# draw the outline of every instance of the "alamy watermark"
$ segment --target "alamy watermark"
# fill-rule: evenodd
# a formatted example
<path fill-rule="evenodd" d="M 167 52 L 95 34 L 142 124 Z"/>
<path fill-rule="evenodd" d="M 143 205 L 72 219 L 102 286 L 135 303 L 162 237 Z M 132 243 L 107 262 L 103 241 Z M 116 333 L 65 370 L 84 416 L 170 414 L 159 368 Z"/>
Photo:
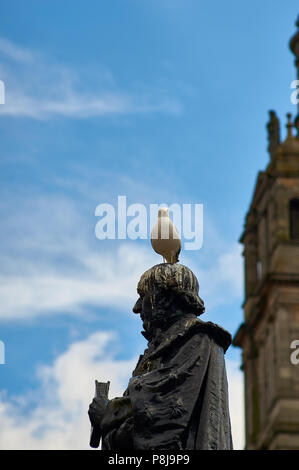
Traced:
<path fill-rule="evenodd" d="M 3 81 L 1 79 L 0 81 L 0 104 L 5 104 L 5 85 Z"/>
<path fill-rule="evenodd" d="M 203 244 L 203 204 L 182 204 L 174 203 L 169 206 L 165 204 L 149 204 L 148 208 L 144 204 L 138 203 L 131 204 L 127 206 L 126 196 L 122 195 L 117 198 L 117 208 L 109 203 L 102 203 L 97 206 L 95 210 L 95 215 L 100 218 L 95 227 L 95 234 L 97 238 L 101 240 L 108 239 L 148 239 L 151 235 L 151 231 L 157 220 L 159 209 L 167 207 L 169 210 L 170 217 L 179 234 L 180 238 L 189 241 L 184 241 L 184 250 L 199 250 Z M 169 234 L 163 233 L 161 238 L 168 239 Z"/>
<path fill-rule="evenodd" d="M 0 365 L 6 364 L 5 363 L 5 345 L 3 341 L 0 341 Z"/>
<path fill-rule="evenodd" d="M 291 89 L 295 89 L 291 94 L 290 99 L 292 104 L 293 104 L 297 105 L 299 102 L 299 80 L 297 79 L 292 81 L 290 87 Z"/>
<path fill-rule="evenodd" d="M 293 365 L 298 365 L 299 363 L 299 340 L 293 340 L 290 345 L 290 348 L 295 350 L 291 353 L 290 357 L 290 360 Z"/>

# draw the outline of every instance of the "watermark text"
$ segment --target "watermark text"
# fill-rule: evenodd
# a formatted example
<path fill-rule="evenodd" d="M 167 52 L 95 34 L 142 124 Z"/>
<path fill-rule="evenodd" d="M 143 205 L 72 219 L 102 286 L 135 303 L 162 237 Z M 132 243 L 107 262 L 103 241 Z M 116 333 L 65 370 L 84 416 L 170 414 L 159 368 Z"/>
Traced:
<path fill-rule="evenodd" d="M 291 353 L 290 357 L 290 360 L 293 365 L 298 365 L 299 363 L 299 340 L 293 340 L 290 345 L 290 348 L 295 350 Z"/>
<path fill-rule="evenodd" d="M 290 96 L 291 103 L 297 105 L 299 102 L 299 80 L 293 80 L 291 83 L 290 87 L 291 89 L 295 89 L 291 94 L 291 98 Z"/>
<path fill-rule="evenodd" d="M 116 207 L 109 203 L 102 203 L 97 206 L 95 210 L 95 215 L 100 218 L 95 227 L 95 234 L 97 238 L 101 240 L 108 239 L 148 239 L 151 235 L 149 228 L 152 230 L 157 220 L 159 209 L 167 207 L 173 223 L 177 230 L 180 238 L 184 241 L 184 250 L 199 250 L 203 244 L 203 204 L 182 204 L 174 203 L 169 206 L 165 204 L 149 204 L 148 208 L 144 204 L 138 203 L 131 204 L 127 206 L 126 196 L 118 196 Z M 163 232 L 161 238 L 165 239 L 169 239 L 169 233 Z M 152 238 L 156 238 L 155 233 L 152 231 Z"/>

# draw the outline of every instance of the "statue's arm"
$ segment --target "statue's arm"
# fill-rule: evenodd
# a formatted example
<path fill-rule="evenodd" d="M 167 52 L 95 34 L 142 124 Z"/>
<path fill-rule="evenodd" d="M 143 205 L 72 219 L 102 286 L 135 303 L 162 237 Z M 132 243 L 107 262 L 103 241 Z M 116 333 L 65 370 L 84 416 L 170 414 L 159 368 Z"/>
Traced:
<path fill-rule="evenodd" d="M 89 406 L 88 414 L 89 414 L 90 421 L 92 426 L 97 427 L 102 427 L 102 421 L 109 403 L 109 400 L 105 398 L 100 396 L 101 397 L 95 397 L 92 402 Z"/>
<path fill-rule="evenodd" d="M 132 416 L 132 410 L 131 401 L 129 395 L 124 397 L 118 397 L 111 400 L 108 403 L 103 416 L 101 425 L 104 432 L 106 432 L 113 428 L 119 427 L 126 419 Z"/>

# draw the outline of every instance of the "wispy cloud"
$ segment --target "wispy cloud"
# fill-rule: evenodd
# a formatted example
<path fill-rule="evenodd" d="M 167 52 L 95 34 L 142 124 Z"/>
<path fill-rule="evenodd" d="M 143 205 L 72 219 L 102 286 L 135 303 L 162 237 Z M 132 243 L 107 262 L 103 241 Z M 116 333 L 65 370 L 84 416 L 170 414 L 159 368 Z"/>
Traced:
<path fill-rule="evenodd" d="M 2 300 L 0 319 L 6 321 L 10 321 L 17 318 L 27 318 L 49 314 L 57 314 L 66 313 L 74 315 L 84 313 L 83 306 L 116 308 L 120 310 L 130 310 L 136 300 L 136 288 L 139 278 L 145 267 L 150 267 L 150 263 L 145 261 L 152 257 L 146 255 L 145 250 L 131 246 L 122 246 L 113 252 L 99 255 L 87 251 L 74 254 L 74 261 L 80 263 L 81 276 L 74 272 L 67 273 L 55 268 L 55 256 L 43 264 L 33 262 L 28 259 L 23 261 L 23 275 L 13 274 L 15 275 L 1 277 L 0 293 Z"/>
<path fill-rule="evenodd" d="M 8 58 L 18 62 L 25 63 L 31 63 L 35 60 L 34 53 L 28 49 L 25 48 L 20 46 L 5 38 L 1 37 L 0 38 L 0 53 L 4 55 Z"/>
<path fill-rule="evenodd" d="M 99 66 L 96 73 L 101 75 L 96 86 L 93 84 L 95 69 L 85 70 L 80 74 L 65 65 L 47 62 L 42 56 L 23 48 L 4 38 L 0 38 L 0 78 L 5 81 L 6 88 L 5 105 L 0 106 L 0 116 L 23 117 L 35 119 L 50 119 L 55 117 L 84 118 L 138 114 L 162 113 L 179 114 L 181 110 L 181 106 L 177 99 L 158 89 L 154 90 L 150 87 L 146 92 L 146 87 L 143 83 L 142 91 L 133 93 L 117 87 L 111 73 L 104 67 Z"/>
<path fill-rule="evenodd" d="M 133 96 L 109 93 L 93 94 L 80 93 L 74 90 L 66 90 L 55 100 L 45 97 L 39 100 L 37 97 L 26 95 L 19 91 L 10 91 L 8 87 L 6 94 L 6 104 L 0 108 L 0 115 L 16 117 L 27 117 L 37 119 L 47 119 L 59 116 L 78 118 L 89 118 L 97 116 L 105 116 L 135 114 L 144 114 L 162 112 L 177 114 L 181 111 L 178 103 L 168 99 L 164 99 L 160 102 L 148 102 L 143 99 L 143 105 L 138 98 Z"/>
<path fill-rule="evenodd" d="M 1 261 L 0 292 L 2 303 L 0 310 L 0 319 L 6 321 L 18 318 L 27 318 L 56 313 L 81 314 L 83 306 L 123 308 L 131 309 L 135 301 L 137 283 L 142 272 L 154 263 L 154 253 L 134 244 L 119 244 L 116 240 L 114 249 L 107 251 L 98 241 L 98 249 L 91 247 L 90 232 L 93 228 L 73 202 L 65 197 L 44 197 L 22 203 L 22 214 L 18 220 L 13 217 L 6 217 L 5 247 L 0 256 Z"/>
<path fill-rule="evenodd" d="M 26 201 L 16 200 L 14 204 L 19 209 L 19 217 L 7 216 L 3 207 L 3 217 L 6 221 L 2 249 L 1 260 L 0 293 L 1 299 L 0 320 L 9 321 L 18 318 L 24 319 L 43 315 L 68 313 L 80 315 L 86 306 L 97 307 L 107 307 L 129 311 L 135 300 L 137 283 L 142 273 L 153 265 L 162 261 L 151 249 L 149 239 L 143 245 L 137 242 L 116 240 L 107 245 L 105 241 L 98 241 L 93 233 L 96 220 L 87 220 L 79 206 L 66 197 L 45 196 Z M 222 244 L 220 249 L 213 244 L 205 260 L 195 252 L 182 252 L 181 261 L 191 267 L 198 276 L 200 283 L 200 293 L 204 298 L 209 311 L 222 304 L 227 304 L 241 297 L 242 285 L 242 264 L 240 248 L 237 244 L 228 245 Z"/>

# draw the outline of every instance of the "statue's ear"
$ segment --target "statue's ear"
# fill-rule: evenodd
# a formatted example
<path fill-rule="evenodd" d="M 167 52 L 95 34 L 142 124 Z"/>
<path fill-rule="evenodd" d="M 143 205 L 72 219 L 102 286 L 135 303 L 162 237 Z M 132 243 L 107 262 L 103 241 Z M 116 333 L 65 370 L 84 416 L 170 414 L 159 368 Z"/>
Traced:
<path fill-rule="evenodd" d="M 175 296 L 174 292 L 170 289 L 159 289 L 159 290 L 155 292 L 155 303 L 157 308 L 158 306 L 158 309 L 169 309 L 175 301 Z"/>

